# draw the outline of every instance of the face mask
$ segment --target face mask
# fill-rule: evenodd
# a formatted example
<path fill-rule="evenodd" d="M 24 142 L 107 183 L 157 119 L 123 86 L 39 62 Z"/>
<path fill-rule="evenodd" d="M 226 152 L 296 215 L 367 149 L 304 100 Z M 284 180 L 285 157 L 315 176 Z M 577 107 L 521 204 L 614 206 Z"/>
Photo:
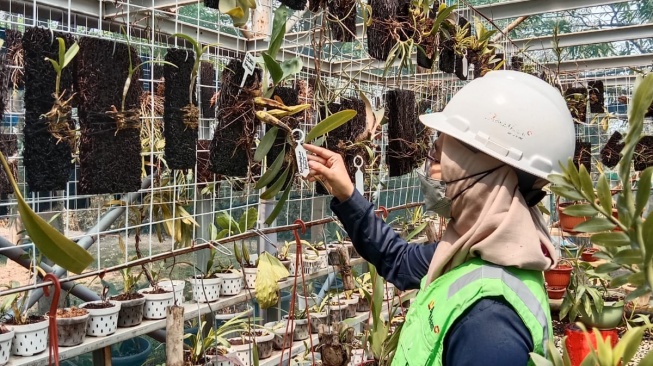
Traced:
<path fill-rule="evenodd" d="M 462 195 L 465 191 L 469 189 L 488 175 L 504 165 L 499 166 L 470 176 L 464 177 L 448 182 L 431 178 L 426 176 L 420 172 L 417 173 L 424 198 L 426 211 L 430 211 L 435 213 L 444 218 L 451 218 L 451 207 L 454 200 Z M 446 184 L 474 177 L 480 175 L 480 177 L 462 190 L 452 198 L 446 197 Z"/>

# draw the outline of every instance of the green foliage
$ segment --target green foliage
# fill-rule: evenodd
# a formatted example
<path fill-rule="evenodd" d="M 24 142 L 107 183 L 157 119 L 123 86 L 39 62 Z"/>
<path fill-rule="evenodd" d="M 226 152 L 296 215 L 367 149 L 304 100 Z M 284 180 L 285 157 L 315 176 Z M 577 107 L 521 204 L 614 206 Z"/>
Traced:
<path fill-rule="evenodd" d="M 195 53 L 195 58 L 193 67 L 191 73 L 190 77 L 189 92 L 189 105 L 193 103 L 193 93 L 197 79 L 197 77 L 202 59 L 203 54 L 211 47 L 218 44 L 211 44 L 203 46 L 195 39 L 185 34 L 181 33 L 176 33 L 171 36 L 183 39 L 191 44 Z M 223 2 L 225 3 L 228 1 L 221 1 L 221 6 Z"/>
<path fill-rule="evenodd" d="M 258 211 L 256 207 L 250 207 L 241 215 L 237 221 L 228 213 L 226 211 L 222 211 L 216 214 L 215 222 L 217 226 L 211 224 L 210 233 L 211 231 L 211 239 L 216 240 L 239 234 L 242 234 L 255 227 L 258 216 Z"/>
<path fill-rule="evenodd" d="M 56 73 L 55 94 L 55 98 L 60 99 L 60 85 L 61 77 L 63 70 L 67 67 L 77 54 L 79 50 L 79 45 L 75 42 L 66 50 L 65 40 L 61 37 L 57 37 L 58 42 L 59 46 L 58 55 L 58 60 L 56 60 L 46 57 L 45 60 L 51 63 Z"/>
<path fill-rule="evenodd" d="M 256 0 L 221 0 L 219 3 L 219 10 L 221 13 L 229 15 L 233 22 L 234 27 L 241 27 L 246 26 L 247 22 L 249 21 L 250 11 L 256 9 Z"/>

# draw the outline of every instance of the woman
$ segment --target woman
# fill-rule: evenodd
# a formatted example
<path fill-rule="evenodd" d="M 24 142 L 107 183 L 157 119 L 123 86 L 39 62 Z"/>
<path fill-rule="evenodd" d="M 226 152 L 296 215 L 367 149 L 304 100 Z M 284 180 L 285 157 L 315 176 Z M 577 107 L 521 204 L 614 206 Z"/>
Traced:
<path fill-rule="evenodd" d="M 526 365 L 531 351 L 545 355 L 547 342 L 551 334 L 550 312 L 541 272 L 557 264 L 556 254 L 545 222 L 535 205 L 543 198 L 547 175 L 556 171 L 559 162 L 566 162 L 574 153 L 575 134 L 572 120 L 563 98 L 555 88 L 528 74 L 511 71 L 494 71 L 467 84 L 449 102 L 443 112 L 419 116 L 422 122 L 439 133 L 427 160 L 421 182 L 426 208 L 450 219 L 441 241 L 431 245 L 412 245 L 399 238 L 388 225 L 374 215 L 373 206 L 354 189 L 340 155 L 322 148 L 306 145 L 309 152 L 310 180 L 320 178 L 334 197 L 331 207 L 343 224 L 358 252 L 378 269 L 381 275 L 401 289 L 421 288 L 406 317 L 393 365 Z"/>

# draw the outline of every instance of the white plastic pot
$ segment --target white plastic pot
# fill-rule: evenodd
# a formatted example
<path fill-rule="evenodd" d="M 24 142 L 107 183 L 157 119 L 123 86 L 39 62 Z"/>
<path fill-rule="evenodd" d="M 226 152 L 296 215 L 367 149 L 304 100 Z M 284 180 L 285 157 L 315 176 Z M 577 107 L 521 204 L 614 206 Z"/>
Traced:
<path fill-rule="evenodd" d="M 358 304 L 359 298 L 355 296 L 353 296 L 349 299 L 348 299 L 343 296 L 343 297 L 338 299 L 338 301 L 343 302 L 347 305 L 347 309 L 346 314 L 347 318 L 352 318 L 356 316 L 356 309 Z"/>
<path fill-rule="evenodd" d="M 348 318 L 348 305 L 341 300 L 339 300 L 340 304 L 331 304 L 327 305 L 328 315 L 329 313 L 329 324 L 332 324 L 336 322 L 340 322 Z"/>
<path fill-rule="evenodd" d="M 215 320 L 221 320 L 225 321 L 234 318 L 236 315 L 243 314 L 242 317 L 246 318 L 252 314 L 253 314 L 253 309 L 254 308 L 249 305 L 248 305 L 247 309 L 248 310 L 235 313 L 226 313 L 226 314 L 214 312 L 214 316 Z"/>
<path fill-rule="evenodd" d="M 267 333 L 260 336 L 255 336 L 254 341 L 257 345 L 259 359 L 265 359 L 271 357 L 273 350 L 273 340 L 275 335 L 272 333 Z"/>
<path fill-rule="evenodd" d="M 309 327 L 312 334 L 316 334 L 318 333 L 318 329 L 320 324 L 328 324 L 328 311 L 324 311 L 319 313 L 310 312 L 309 316 L 310 318 L 310 323 Z"/>
<path fill-rule="evenodd" d="M 12 341 L 15 333 L 11 328 L 8 332 L 0 334 L 0 365 L 3 365 L 7 363 L 11 354 Z"/>
<path fill-rule="evenodd" d="M 217 276 L 222 279 L 222 282 L 220 290 L 220 295 L 225 296 L 231 296 L 239 294 L 243 288 L 243 276 L 241 272 L 237 271 L 238 272 L 222 273 L 218 273 Z"/>
<path fill-rule="evenodd" d="M 36 323 L 21 325 L 8 325 L 7 327 L 14 331 L 14 335 L 12 343 L 12 354 L 18 356 L 31 356 L 42 352 L 47 348 L 48 342 L 48 331 L 49 321 L 47 319 Z"/>
<path fill-rule="evenodd" d="M 319 268 L 322 269 L 323 269 L 328 267 L 328 253 L 326 249 L 324 250 L 318 250 L 319 260 Z"/>
<path fill-rule="evenodd" d="M 395 294 L 395 286 L 392 284 L 388 282 L 387 281 L 384 285 L 384 300 L 390 300 L 394 298 Z"/>
<path fill-rule="evenodd" d="M 304 258 L 302 263 L 303 269 L 305 275 L 316 273 L 320 268 L 321 264 L 321 260 L 318 256 L 318 258 L 308 259 Z"/>
<path fill-rule="evenodd" d="M 310 335 L 308 319 L 295 319 L 293 322 L 294 331 L 293 334 L 293 341 L 300 341 L 308 339 Z M 284 319 L 287 319 L 287 316 L 284 316 Z"/>
<path fill-rule="evenodd" d="M 151 294 L 145 292 L 152 291 L 152 288 L 147 288 L 138 291 L 145 297 L 145 303 L 143 317 L 146 319 L 162 319 L 166 318 L 166 309 L 174 305 L 174 292 L 167 292 L 159 294 Z"/>
<path fill-rule="evenodd" d="M 274 333 L 273 344 L 274 349 L 278 350 L 287 349 L 292 346 L 296 325 L 293 321 L 292 325 L 286 323 L 286 321 L 279 322 L 269 322 L 264 324 L 265 327 L 269 329 Z M 286 331 L 288 332 L 286 336 Z"/>
<path fill-rule="evenodd" d="M 245 282 L 246 288 L 250 289 L 254 289 L 256 280 L 257 272 L 258 269 L 255 267 L 251 268 L 247 267 L 243 268 L 242 269 L 242 270 L 245 276 Z"/>
<path fill-rule="evenodd" d="M 170 292 L 174 292 L 174 297 L 175 305 L 181 306 L 184 301 L 184 297 L 185 281 L 181 280 L 163 280 L 158 282 L 158 286 L 163 289 Z"/>
<path fill-rule="evenodd" d="M 252 361 L 252 343 L 245 343 L 246 344 L 237 345 L 231 344 L 230 347 L 236 354 L 243 366 L 252 366 L 253 362 Z M 234 338 L 228 340 L 241 340 L 241 338 Z M 250 342 L 250 339 L 245 339 L 246 342 Z"/>
<path fill-rule="evenodd" d="M 89 318 L 87 325 L 86 334 L 89 336 L 101 337 L 113 334 L 117 329 L 118 321 L 118 317 L 121 307 L 121 303 L 116 301 L 108 301 L 115 306 L 112 307 L 97 309 L 86 308 L 87 305 L 97 303 L 102 303 L 102 301 L 92 301 L 80 305 L 81 308 L 85 308 L 89 314 Z"/>
<path fill-rule="evenodd" d="M 193 299 L 197 302 L 203 303 L 207 303 L 215 301 L 219 299 L 223 279 L 219 277 L 215 278 L 210 278 L 206 279 L 202 278 L 192 278 L 188 280 L 192 287 L 192 293 Z"/>
<path fill-rule="evenodd" d="M 86 334 L 87 324 L 89 317 L 88 311 L 86 314 L 72 317 L 56 317 L 58 344 L 61 347 L 67 347 L 76 346 L 84 342 Z"/>
<path fill-rule="evenodd" d="M 232 366 L 235 364 L 232 362 L 224 359 L 218 360 L 218 356 L 212 355 L 204 355 L 205 358 L 208 362 L 204 366 Z M 236 352 L 231 348 L 226 348 L 227 353 L 222 356 L 231 359 L 237 358 Z M 225 349 L 224 347 L 220 346 L 220 348 Z"/>
<path fill-rule="evenodd" d="M 315 296 L 318 296 L 314 294 L 311 296 L 305 296 L 298 294 L 296 296 L 297 298 L 297 302 L 298 310 L 301 311 L 305 310 L 307 307 L 310 308 L 316 304 Z"/>

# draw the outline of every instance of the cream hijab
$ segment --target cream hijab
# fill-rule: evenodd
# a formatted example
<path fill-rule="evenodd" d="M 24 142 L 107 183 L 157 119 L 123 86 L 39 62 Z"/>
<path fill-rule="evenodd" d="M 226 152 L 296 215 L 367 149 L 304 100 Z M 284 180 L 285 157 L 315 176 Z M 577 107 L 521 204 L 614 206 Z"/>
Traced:
<path fill-rule="evenodd" d="M 543 271 L 557 264 L 557 255 L 543 217 L 536 207 L 529 208 L 518 188 L 518 178 L 513 168 L 494 158 L 481 152 L 474 152 L 454 138 L 443 134 L 438 140 L 442 139 L 440 162 L 442 169 L 442 181 L 451 181 L 499 167 L 481 179 L 481 175 L 447 184 L 446 197 L 453 197 L 476 181 L 479 180 L 452 202 L 452 217 L 432 258 L 427 276 L 427 284 L 453 268 L 476 256 L 493 264 Z"/>

